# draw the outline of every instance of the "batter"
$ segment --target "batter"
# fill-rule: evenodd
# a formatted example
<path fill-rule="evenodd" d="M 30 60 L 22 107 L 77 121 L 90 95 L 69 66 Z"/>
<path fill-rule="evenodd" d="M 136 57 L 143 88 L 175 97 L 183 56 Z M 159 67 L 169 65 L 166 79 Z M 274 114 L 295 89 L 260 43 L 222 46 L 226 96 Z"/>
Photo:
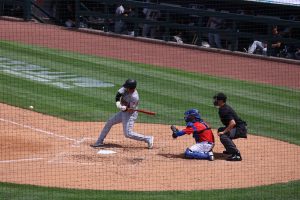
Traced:
<path fill-rule="evenodd" d="M 137 84 L 137 81 L 132 79 L 128 79 L 118 91 L 116 95 L 116 106 L 120 111 L 113 116 L 107 121 L 98 138 L 96 142 L 90 146 L 94 148 L 101 147 L 105 147 L 104 141 L 112 126 L 122 122 L 123 126 L 123 132 L 126 138 L 128 138 L 139 141 L 143 141 L 147 143 L 148 148 L 151 149 L 153 146 L 154 136 L 147 136 L 134 132 L 133 133 L 133 128 L 134 124 L 138 117 L 138 112 L 133 110 L 138 109 L 139 97 L 138 92 L 136 88 Z"/>

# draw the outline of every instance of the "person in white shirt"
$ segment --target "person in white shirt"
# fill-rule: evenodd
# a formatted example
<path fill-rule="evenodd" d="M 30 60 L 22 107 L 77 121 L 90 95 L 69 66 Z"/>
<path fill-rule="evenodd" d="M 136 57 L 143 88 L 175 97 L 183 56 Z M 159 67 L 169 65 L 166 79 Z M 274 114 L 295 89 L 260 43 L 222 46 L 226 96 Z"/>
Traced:
<path fill-rule="evenodd" d="M 115 19 L 114 31 L 115 33 L 119 33 L 119 34 L 123 32 L 124 26 L 125 25 L 123 21 L 121 19 L 117 19 L 116 21 Z M 118 16 L 122 16 L 124 14 L 125 10 L 122 4 L 119 4 L 117 8 L 116 7 L 115 15 Z"/>

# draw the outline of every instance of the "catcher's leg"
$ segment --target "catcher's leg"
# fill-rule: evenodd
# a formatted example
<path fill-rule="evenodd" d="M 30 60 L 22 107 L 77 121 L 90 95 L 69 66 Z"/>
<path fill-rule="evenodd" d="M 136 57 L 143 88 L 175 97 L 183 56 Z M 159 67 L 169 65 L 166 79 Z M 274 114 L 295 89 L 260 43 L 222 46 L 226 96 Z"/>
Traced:
<path fill-rule="evenodd" d="M 213 154 L 212 149 L 214 145 L 214 144 L 206 142 L 202 142 L 194 145 L 189 148 L 187 148 L 185 152 L 185 156 L 188 158 L 202 159 L 206 159 L 213 160 Z"/>
<path fill-rule="evenodd" d="M 208 152 L 195 152 L 191 150 L 188 148 L 187 148 L 185 152 L 185 156 L 186 158 L 199 159 L 208 159 L 209 157 L 209 156 Z"/>

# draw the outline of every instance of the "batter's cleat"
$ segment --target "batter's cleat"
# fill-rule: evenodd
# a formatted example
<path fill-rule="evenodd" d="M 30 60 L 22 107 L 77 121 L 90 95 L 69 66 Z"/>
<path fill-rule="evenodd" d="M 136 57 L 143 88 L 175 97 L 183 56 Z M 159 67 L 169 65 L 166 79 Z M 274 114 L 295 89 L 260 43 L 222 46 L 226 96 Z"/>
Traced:
<path fill-rule="evenodd" d="M 208 160 L 210 161 L 214 161 L 214 155 L 212 151 L 208 152 L 209 156 Z"/>
<path fill-rule="evenodd" d="M 235 153 L 237 154 L 234 154 L 227 158 L 227 161 L 242 161 L 242 157 L 241 157 L 240 153 Z"/>
<path fill-rule="evenodd" d="M 91 144 L 90 147 L 94 148 L 98 148 L 103 147 L 106 145 L 103 143 L 98 144 L 94 143 L 96 144 Z"/>
<path fill-rule="evenodd" d="M 152 149 L 153 148 L 154 138 L 152 135 L 147 142 L 148 146 L 148 149 Z"/>

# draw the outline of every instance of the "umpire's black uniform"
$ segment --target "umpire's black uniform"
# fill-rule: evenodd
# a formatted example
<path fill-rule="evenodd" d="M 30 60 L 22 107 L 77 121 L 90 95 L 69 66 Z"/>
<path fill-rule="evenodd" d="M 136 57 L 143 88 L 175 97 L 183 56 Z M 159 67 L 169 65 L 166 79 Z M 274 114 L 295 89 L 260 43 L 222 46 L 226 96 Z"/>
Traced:
<path fill-rule="evenodd" d="M 222 152 L 226 154 L 230 154 L 233 155 L 227 159 L 233 161 L 238 161 L 242 160 L 240 153 L 236 146 L 232 140 L 234 139 L 241 138 L 247 138 L 247 130 L 246 126 L 247 126 L 246 122 L 242 120 L 230 106 L 226 104 L 226 101 L 227 97 L 222 93 L 218 93 L 214 98 L 214 104 L 218 106 L 219 106 L 219 116 L 222 123 L 225 127 L 220 127 L 217 132 L 222 132 L 228 127 L 231 120 L 235 120 L 235 125 L 230 131 L 220 135 L 220 140 L 222 144 L 223 144 L 226 150 L 226 151 Z M 215 101 L 222 101 L 219 104 Z"/>

